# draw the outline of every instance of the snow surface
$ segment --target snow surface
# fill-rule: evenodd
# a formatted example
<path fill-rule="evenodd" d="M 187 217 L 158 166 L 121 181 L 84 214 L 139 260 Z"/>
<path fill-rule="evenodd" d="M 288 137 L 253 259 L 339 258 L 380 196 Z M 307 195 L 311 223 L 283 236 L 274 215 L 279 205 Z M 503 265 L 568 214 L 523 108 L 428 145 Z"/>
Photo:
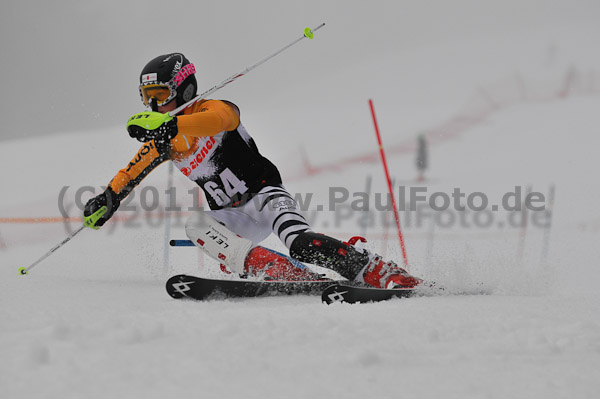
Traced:
<path fill-rule="evenodd" d="M 426 174 L 428 191 L 484 192 L 493 203 L 517 185 L 547 194 L 552 184 L 556 189 L 551 228 L 506 226 L 507 212 L 498 212 L 493 225 L 484 228 L 432 225 L 429 218 L 420 226 L 401 212 L 411 272 L 448 286 L 448 295 L 394 300 L 376 304 L 325 306 L 314 296 L 279 297 L 203 302 L 173 301 L 164 291 L 165 278 L 177 272 L 219 277 L 218 266 L 192 248 L 170 249 L 168 267 L 164 265 L 164 213 L 140 211 L 141 189 L 156 187 L 164 207 L 169 168 L 163 165 L 138 187 L 134 211 L 122 211 L 100 231 L 85 230 L 25 276 L 18 276 L 17 267 L 29 265 L 79 225 L 79 220 L 44 223 L 16 223 L 6 218 L 60 217 L 57 201 L 62 188 L 68 186 L 63 204 L 73 219 L 81 215 L 74 203 L 78 187 L 104 185 L 136 152 L 139 144 L 130 140 L 121 127 L 1 142 L 0 155 L 2 195 L 0 201 L 0 398 L 159 398 L 188 396 L 214 398 L 594 398 L 599 390 L 600 350 L 599 238 L 600 227 L 597 148 L 600 144 L 600 66 L 596 47 L 588 46 L 589 37 L 598 37 L 600 28 L 553 11 L 552 17 L 530 26 L 527 18 L 515 20 L 511 29 L 482 29 L 481 37 L 437 31 L 423 47 L 404 45 L 365 60 L 357 53 L 355 63 L 319 73 L 319 59 L 313 60 L 312 81 L 283 90 L 261 109 L 245 91 L 237 99 L 233 86 L 226 94 L 241 107 L 245 123 L 264 154 L 279 166 L 290 192 L 314 194 L 308 213 L 315 229 L 344 239 L 365 230 L 358 222 L 363 213 L 316 212 L 318 204 L 327 209 L 330 186 L 361 192 L 371 176 L 373 193 L 386 193 L 366 99 L 373 97 L 395 185 L 415 186 L 416 133 L 425 132 L 430 144 L 430 167 Z M 376 223 L 365 229 L 373 249 L 401 263 L 402 257 L 392 224 L 381 224 L 382 212 L 371 213 Z M 183 221 L 194 201 L 189 180 L 176 173 L 177 203 L 186 213 L 171 220 L 171 238 L 184 238 Z M 485 290 L 488 295 L 450 295 L 455 292 Z M 292 71 L 295 66 L 282 56 L 279 65 Z M 272 237 L 265 244 L 281 251 L 282 245 Z M 448 123 L 460 117 L 476 122 L 460 125 Z M 592 17 L 599 7 L 583 2 Z M 262 81 L 258 72 L 243 79 Z"/>

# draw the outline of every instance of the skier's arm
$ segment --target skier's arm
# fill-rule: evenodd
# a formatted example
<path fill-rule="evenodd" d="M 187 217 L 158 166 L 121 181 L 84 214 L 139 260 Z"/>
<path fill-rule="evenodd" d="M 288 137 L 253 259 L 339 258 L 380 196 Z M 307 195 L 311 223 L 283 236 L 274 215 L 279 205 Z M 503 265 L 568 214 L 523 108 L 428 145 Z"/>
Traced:
<path fill-rule="evenodd" d="M 233 103 L 217 100 L 207 100 L 196 103 L 186 110 L 185 114 L 174 117 L 158 112 L 144 112 L 133 115 L 127 123 L 127 129 L 131 137 L 143 142 L 147 142 L 153 139 L 163 140 L 167 141 L 178 136 L 182 137 L 186 136 L 199 137 L 213 136 L 222 131 L 231 131 L 236 129 L 240 123 L 239 110 Z"/>
<path fill-rule="evenodd" d="M 140 149 L 137 154 L 126 167 L 120 170 L 110 182 L 107 188 L 104 192 L 88 201 L 85 206 L 84 211 L 84 218 L 88 218 L 104 206 L 107 206 L 107 211 L 96 221 L 87 226 L 89 227 L 98 228 L 111 218 L 118 208 L 122 200 L 153 170 L 159 165 L 170 158 L 170 154 L 171 146 L 170 142 L 151 140 L 143 145 Z"/>
<path fill-rule="evenodd" d="M 213 136 L 222 131 L 231 131 L 236 129 L 240 122 L 239 116 L 236 107 L 232 103 L 216 100 L 209 100 L 194 104 L 191 114 L 182 115 L 177 117 L 177 125 L 178 133 L 188 136 L 204 137 L 205 136 Z"/>
<path fill-rule="evenodd" d="M 160 164 L 169 159 L 170 153 L 170 143 L 161 143 L 156 140 L 151 140 L 143 145 L 140 149 L 137 154 L 129 163 L 126 167 L 120 170 L 110 182 L 108 186 L 117 194 L 119 201 L 123 200 L 146 176 Z"/>

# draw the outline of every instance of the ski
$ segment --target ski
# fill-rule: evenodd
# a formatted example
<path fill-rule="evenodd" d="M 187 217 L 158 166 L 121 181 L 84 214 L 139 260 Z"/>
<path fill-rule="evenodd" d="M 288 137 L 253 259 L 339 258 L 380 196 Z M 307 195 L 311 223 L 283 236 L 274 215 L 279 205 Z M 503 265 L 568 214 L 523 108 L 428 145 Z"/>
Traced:
<path fill-rule="evenodd" d="M 166 287 L 167 293 L 172 297 L 176 299 L 192 299 L 199 300 L 216 299 L 243 298 L 263 296 L 310 294 L 316 295 L 322 292 L 322 290 L 333 284 L 335 281 L 327 280 L 301 281 L 263 281 L 241 280 L 229 280 L 211 279 L 187 275 L 175 275 L 167 280 Z"/>
<path fill-rule="evenodd" d="M 492 291 L 481 284 L 468 288 L 457 289 L 448 288 L 433 282 L 424 282 L 418 286 L 413 288 L 404 288 L 386 289 L 370 287 L 363 285 L 355 285 L 345 282 L 333 282 L 322 291 L 322 301 L 327 304 L 338 303 L 363 303 L 384 301 L 395 298 L 422 297 L 449 296 L 489 295 L 493 293 Z"/>
<path fill-rule="evenodd" d="M 447 290 L 432 283 L 426 286 L 414 288 L 407 288 L 385 289 L 369 287 L 364 285 L 354 285 L 345 281 L 326 280 L 279 281 L 234 280 L 212 279 L 181 274 L 171 277 L 166 284 L 166 289 L 171 298 L 180 299 L 209 300 L 214 299 L 247 298 L 266 296 L 287 295 L 321 295 L 322 302 L 327 304 L 338 303 L 360 303 L 379 302 L 397 298 L 419 297 L 426 296 L 469 295 L 490 295 L 489 291 L 481 287 L 468 290 L 455 291 Z"/>
<path fill-rule="evenodd" d="M 410 288 L 398 289 L 389 289 L 373 288 L 362 286 L 349 285 L 340 283 L 334 283 L 324 289 L 321 296 L 322 301 L 327 304 L 338 303 L 342 302 L 351 304 L 356 303 L 378 302 L 388 300 L 394 298 L 411 297 L 415 292 L 415 290 Z"/>

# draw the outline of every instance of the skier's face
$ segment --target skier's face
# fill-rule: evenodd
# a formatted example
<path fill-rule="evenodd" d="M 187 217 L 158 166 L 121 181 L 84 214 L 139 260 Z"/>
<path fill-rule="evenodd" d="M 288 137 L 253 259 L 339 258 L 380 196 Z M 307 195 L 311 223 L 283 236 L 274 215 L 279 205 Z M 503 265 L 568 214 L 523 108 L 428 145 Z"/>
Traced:
<path fill-rule="evenodd" d="M 163 113 L 163 114 L 174 110 L 176 109 L 176 102 L 177 101 L 173 100 L 167 104 L 162 106 L 158 106 L 158 112 Z"/>

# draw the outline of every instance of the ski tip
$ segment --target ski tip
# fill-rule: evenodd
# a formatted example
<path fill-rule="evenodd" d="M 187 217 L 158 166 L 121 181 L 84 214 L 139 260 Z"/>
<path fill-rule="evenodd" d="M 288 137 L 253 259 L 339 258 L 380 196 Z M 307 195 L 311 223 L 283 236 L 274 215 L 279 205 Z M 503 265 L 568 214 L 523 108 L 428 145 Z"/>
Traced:
<path fill-rule="evenodd" d="M 330 305 L 334 303 L 339 303 L 346 302 L 345 295 L 349 292 L 346 290 L 344 290 L 344 286 L 339 284 L 333 284 L 325 288 L 322 292 L 321 299 L 324 304 Z"/>
<path fill-rule="evenodd" d="M 22 267 L 18 269 L 20 275 L 27 275 L 28 273 L 26 268 L 24 267 Z"/>

